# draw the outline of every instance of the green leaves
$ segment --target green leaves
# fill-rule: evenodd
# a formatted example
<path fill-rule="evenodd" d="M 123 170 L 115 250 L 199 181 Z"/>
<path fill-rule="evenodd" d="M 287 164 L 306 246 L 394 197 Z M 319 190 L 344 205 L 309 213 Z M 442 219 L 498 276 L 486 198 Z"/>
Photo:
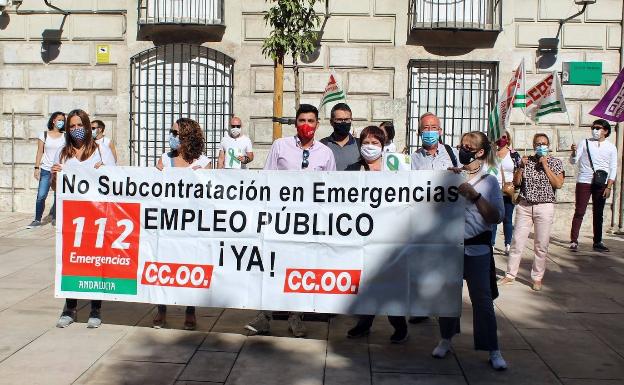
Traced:
<path fill-rule="evenodd" d="M 313 29 L 319 26 L 320 20 L 314 9 L 314 5 L 321 0 L 266 0 L 273 4 L 264 18 L 266 24 L 273 28 L 271 33 L 264 41 L 262 48 L 262 53 L 273 60 L 276 60 L 290 54 L 296 62 L 299 57 L 304 56 L 314 51 L 317 39 L 317 32 Z"/>

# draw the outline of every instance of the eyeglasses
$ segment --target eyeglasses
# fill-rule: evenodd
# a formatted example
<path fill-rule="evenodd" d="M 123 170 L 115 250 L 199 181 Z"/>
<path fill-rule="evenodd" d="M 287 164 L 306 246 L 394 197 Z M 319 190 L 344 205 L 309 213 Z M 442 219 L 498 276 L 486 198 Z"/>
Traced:
<path fill-rule="evenodd" d="M 96 130 L 100 128 L 97 126 L 92 126 L 91 128 L 92 130 Z"/>
<path fill-rule="evenodd" d="M 592 130 L 595 129 L 604 129 L 604 127 L 597 125 L 596 126 L 592 126 L 591 128 Z"/>
<path fill-rule="evenodd" d="M 302 169 L 306 169 L 309 165 L 309 161 L 308 159 L 310 154 L 309 150 L 305 149 L 303 151 L 303 156 L 302 163 L 301 165 Z"/>
<path fill-rule="evenodd" d="M 232 128 L 241 128 L 241 125 L 231 125 Z"/>
<path fill-rule="evenodd" d="M 171 132 L 169 133 L 175 137 L 179 136 L 178 135 L 178 130 L 171 129 L 169 132 Z"/>
<path fill-rule="evenodd" d="M 352 119 L 351 118 L 347 118 L 343 119 L 334 118 L 333 121 L 336 123 L 351 123 L 352 121 Z"/>
<path fill-rule="evenodd" d="M 538 142 L 534 143 L 534 146 L 548 146 L 550 145 L 546 142 Z"/>

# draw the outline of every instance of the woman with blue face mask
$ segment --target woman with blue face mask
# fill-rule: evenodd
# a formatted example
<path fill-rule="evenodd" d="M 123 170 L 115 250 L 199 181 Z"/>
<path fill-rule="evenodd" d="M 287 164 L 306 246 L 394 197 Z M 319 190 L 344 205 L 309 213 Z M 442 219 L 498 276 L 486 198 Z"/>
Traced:
<path fill-rule="evenodd" d="M 47 131 L 42 131 L 38 137 L 38 145 L 34 169 L 34 177 L 39 181 L 36 203 L 35 219 L 26 227 L 29 229 L 42 226 L 42 216 L 45 209 L 45 202 L 49 191 L 51 187 L 52 177 L 51 169 L 53 165 L 54 157 L 57 152 L 65 143 L 63 132 L 65 124 L 65 114 L 62 112 L 54 112 L 50 117 L 47 126 Z M 49 213 L 49 217 L 52 225 L 55 225 L 56 194 L 54 197 L 54 202 Z"/>
<path fill-rule="evenodd" d="M 205 141 L 201 127 L 196 121 L 186 118 L 181 118 L 174 123 L 170 131 L 169 144 L 171 151 L 163 154 L 159 160 L 156 167 L 160 170 L 170 167 L 189 168 L 194 170 L 201 169 L 208 169 L 212 168 L 212 164 L 209 158 L 204 155 L 205 149 Z M 153 320 L 153 328 L 158 329 L 166 326 L 167 305 L 158 305 L 156 314 Z M 185 311 L 184 330 L 195 330 L 197 325 L 194 306 L 187 306 Z"/>
<path fill-rule="evenodd" d="M 519 201 L 516 207 L 515 227 L 509 255 L 505 277 L 498 281 L 498 285 L 508 285 L 514 283 L 518 274 L 519 266 L 525 246 L 532 228 L 534 233 L 534 260 L 531 272 L 532 286 L 533 290 L 538 291 L 542 290 L 542 281 L 544 276 L 552 223 L 554 218 L 555 204 L 555 191 L 563 186 L 564 178 L 564 173 L 562 161 L 549 155 L 549 137 L 545 134 L 539 133 L 534 136 L 533 143 L 535 155 L 522 158 L 519 166 L 514 175 L 514 184 L 520 187 Z"/>
<path fill-rule="evenodd" d="M 89 115 L 83 110 L 73 110 L 66 117 L 67 126 L 64 137 L 65 141 L 64 145 L 58 150 L 54 158 L 54 164 L 51 169 L 52 173 L 55 174 L 64 168 L 79 165 L 89 167 L 99 168 L 103 166 L 116 166 L 116 162 L 110 149 L 104 146 L 100 147 L 96 142 L 92 134 Z M 77 300 L 68 298 L 63 311 L 56 326 L 59 328 L 65 328 L 77 320 Z M 87 323 L 87 328 L 98 328 L 101 324 L 101 300 L 91 300 L 91 311 Z"/>

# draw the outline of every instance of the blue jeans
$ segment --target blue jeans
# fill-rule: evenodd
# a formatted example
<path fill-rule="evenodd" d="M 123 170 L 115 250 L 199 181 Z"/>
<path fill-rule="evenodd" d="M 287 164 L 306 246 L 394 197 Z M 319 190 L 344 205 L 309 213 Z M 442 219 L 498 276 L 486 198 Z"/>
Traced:
<path fill-rule="evenodd" d="M 508 196 L 504 195 L 503 197 L 504 205 L 505 212 L 503 222 L 503 228 L 505 243 L 505 245 L 510 245 L 511 243 L 513 232 L 513 213 L 515 205 Z M 494 245 L 496 237 L 497 229 L 497 225 L 493 225 L 492 236 L 492 245 Z"/>
<path fill-rule="evenodd" d="M 498 350 L 497 331 L 497 324 L 493 304 L 492 294 L 490 284 L 490 260 L 491 256 L 489 252 L 488 254 L 477 256 L 464 255 L 464 275 L 468 288 L 473 310 L 473 324 L 474 346 L 475 350 L 485 350 L 487 351 Z M 460 332 L 460 317 L 439 317 L 439 324 L 441 337 L 449 340 L 456 334 Z"/>
<path fill-rule="evenodd" d="M 52 172 L 42 169 L 41 168 L 40 174 L 37 197 L 36 204 L 36 209 L 35 220 L 41 221 L 42 217 L 45 207 L 45 202 L 50 188 Z M 50 215 L 54 220 L 55 216 L 56 196 L 54 193 L 54 202 L 50 211 Z"/>

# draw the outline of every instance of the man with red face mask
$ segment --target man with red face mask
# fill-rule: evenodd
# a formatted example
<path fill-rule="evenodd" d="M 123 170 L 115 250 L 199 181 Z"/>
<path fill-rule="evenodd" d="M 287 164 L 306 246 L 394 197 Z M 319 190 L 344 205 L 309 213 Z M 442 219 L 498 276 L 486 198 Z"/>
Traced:
<path fill-rule="evenodd" d="M 320 142 L 314 140 L 314 135 L 319 123 L 318 118 L 318 108 L 308 104 L 301 104 L 296 113 L 296 122 L 297 132 L 296 136 L 276 139 L 272 146 L 264 168 L 268 170 L 336 171 L 336 163 L 332 150 Z M 270 320 L 273 314 L 269 311 L 262 311 L 244 327 L 254 334 L 268 334 L 270 330 Z M 288 320 L 289 329 L 295 337 L 305 337 L 307 333 L 305 326 L 302 321 L 302 313 L 290 312 Z"/>
<path fill-rule="evenodd" d="M 301 104 L 296 114 L 296 119 L 297 135 L 290 137 L 280 138 L 274 141 L 267 159 L 264 170 L 299 170 L 322 171 L 336 171 L 336 163 L 333 153 L 330 148 L 318 141 L 314 141 L 314 135 L 319 123 L 318 118 L 318 111 L 316 107 L 308 104 Z"/>

